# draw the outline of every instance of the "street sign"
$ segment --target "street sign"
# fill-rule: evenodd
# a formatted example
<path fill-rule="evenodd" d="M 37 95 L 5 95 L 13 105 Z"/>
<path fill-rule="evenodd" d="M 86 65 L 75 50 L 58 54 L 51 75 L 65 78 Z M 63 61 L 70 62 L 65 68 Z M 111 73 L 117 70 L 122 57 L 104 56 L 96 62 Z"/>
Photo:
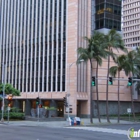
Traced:
<path fill-rule="evenodd" d="M 9 112 L 11 108 L 9 107 L 7 107 L 7 109 Z"/>
<path fill-rule="evenodd" d="M 131 108 L 127 108 L 127 113 L 131 113 Z"/>
<path fill-rule="evenodd" d="M 66 113 L 70 112 L 69 111 L 69 107 L 66 107 Z"/>
<path fill-rule="evenodd" d="M 3 110 L 3 106 L 2 105 L 1 110 Z"/>
<path fill-rule="evenodd" d="M 66 111 L 64 112 L 68 113 L 72 113 L 72 108 L 66 107 Z"/>

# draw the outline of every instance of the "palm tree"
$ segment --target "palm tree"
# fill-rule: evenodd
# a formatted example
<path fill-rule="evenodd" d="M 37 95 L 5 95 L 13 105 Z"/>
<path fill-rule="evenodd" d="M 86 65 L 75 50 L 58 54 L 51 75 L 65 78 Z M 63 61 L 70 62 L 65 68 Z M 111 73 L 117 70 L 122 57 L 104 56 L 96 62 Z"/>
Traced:
<path fill-rule="evenodd" d="M 140 66 L 138 65 L 137 65 L 140 60 L 140 53 L 138 52 L 140 52 L 138 49 L 137 51 L 133 50 L 127 53 L 127 62 L 129 66 L 130 67 L 126 69 L 127 73 L 127 77 L 129 75 L 131 77 L 135 75 L 139 75 L 139 68 Z M 134 121 L 135 119 L 134 104 L 133 100 L 132 91 L 133 93 L 132 87 L 130 87 L 131 91 L 131 98 L 132 110 Z"/>
<path fill-rule="evenodd" d="M 102 46 L 104 38 L 104 35 L 103 34 L 98 32 L 94 32 L 94 35 L 90 38 L 86 37 L 84 38 L 88 43 L 88 47 L 86 48 L 81 48 L 83 47 L 78 48 L 78 52 L 79 56 L 77 61 L 81 61 L 79 60 L 84 59 L 84 61 L 88 61 L 89 59 L 90 63 L 91 74 L 90 81 L 90 122 L 93 123 L 93 119 L 92 121 L 93 115 L 93 111 L 92 94 L 92 89 L 91 84 L 92 80 L 91 82 L 92 74 L 92 61 L 93 59 L 96 60 L 97 64 L 96 71 L 96 84 L 97 82 L 96 86 L 97 102 L 97 106 L 98 116 L 99 122 L 101 122 L 100 118 L 99 103 L 98 86 L 98 79 L 97 81 L 98 75 L 98 68 L 99 64 L 101 67 L 102 63 L 102 58 L 106 58 L 108 54 L 108 51 L 106 51 L 104 46 Z"/>
<path fill-rule="evenodd" d="M 106 49 L 104 45 L 104 41 L 105 37 L 104 39 L 104 34 L 98 32 L 94 32 L 93 41 L 94 39 L 94 44 L 92 49 L 93 49 L 95 53 L 94 55 L 94 59 L 97 63 L 96 68 L 96 90 L 97 104 L 97 109 L 99 122 L 101 122 L 100 116 L 99 103 L 99 99 L 98 84 L 98 67 L 102 65 L 102 58 L 105 58 L 105 60 L 110 53 L 106 50 Z"/>
<path fill-rule="evenodd" d="M 92 77 L 92 60 L 94 55 L 94 51 L 92 49 L 92 40 L 90 39 L 88 39 L 88 47 L 86 48 L 81 48 L 83 47 L 78 48 L 78 51 L 77 49 L 79 56 L 77 60 L 77 63 L 81 62 L 79 61 L 83 59 L 84 61 L 88 61 L 89 59 L 90 63 L 90 74 Z M 91 85 L 90 86 L 90 122 L 93 123 L 93 118 L 92 120 L 93 116 L 93 109 L 92 94 L 92 90 Z M 90 78 L 90 84 L 91 84 L 91 76 Z"/>
<path fill-rule="evenodd" d="M 117 50 L 119 49 L 125 51 L 127 51 L 125 47 L 124 48 L 124 43 L 122 38 L 120 34 L 118 33 L 117 32 L 115 29 L 112 29 L 112 31 L 111 29 L 107 35 L 105 35 L 105 44 L 104 44 L 107 48 L 109 51 L 110 52 L 112 52 L 112 48 Z M 108 56 L 108 65 L 107 69 L 108 68 L 107 72 L 107 76 L 106 91 L 106 111 L 107 121 L 110 123 L 109 115 L 108 110 L 108 81 L 109 75 L 110 61 L 110 56 Z M 113 55 L 112 56 L 113 58 Z"/>
<path fill-rule="evenodd" d="M 120 92 L 119 88 L 120 86 L 120 82 L 119 77 L 120 79 L 120 73 L 122 70 L 128 68 L 126 67 L 130 65 L 125 64 L 127 63 L 126 60 L 126 55 L 119 55 L 121 56 L 117 57 L 117 59 L 114 59 L 114 61 L 117 65 L 116 66 L 112 66 L 109 70 L 111 76 L 116 77 L 116 74 L 118 74 L 118 124 L 120 121 Z"/>

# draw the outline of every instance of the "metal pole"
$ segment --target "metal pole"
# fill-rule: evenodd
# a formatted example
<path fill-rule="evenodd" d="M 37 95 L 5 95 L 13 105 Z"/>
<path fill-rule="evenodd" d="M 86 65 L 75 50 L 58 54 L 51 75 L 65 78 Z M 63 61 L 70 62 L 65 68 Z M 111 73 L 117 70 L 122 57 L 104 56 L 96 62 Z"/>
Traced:
<path fill-rule="evenodd" d="M 9 106 L 8 108 L 8 124 L 9 122 Z"/>
<path fill-rule="evenodd" d="M 113 78 L 113 80 L 119 80 L 124 81 L 128 81 L 128 78 Z M 102 80 L 107 80 L 107 78 L 97 78 L 95 79 Z M 134 81 L 140 81 L 140 79 L 131 79 Z"/>
<path fill-rule="evenodd" d="M 39 120 L 39 104 L 38 106 L 38 122 Z"/>
<path fill-rule="evenodd" d="M 75 62 L 69 65 L 69 80 L 68 93 L 66 97 L 68 102 L 68 121 L 69 119 L 69 97 L 68 97 L 70 94 L 70 69 L 71 67 Z"/>
<path fill-rule="evenodd" d="M 75 63 L 77 62 L 74 62 L 70 64 L 69 67 L 69 77 L 68 78 L 69 82 L 67 83 L 69 83 L 68 88 L 67 101 L 68 99 L 68 120 L 69 118 L 69 102 L 70 90 L 70 72 L 71 66 Z M 79 61 L 81 62 L 85 61 L 83 60 L 83 59 Z"/>
<path fill-rule="evenodd" d="M 3 64 L 2 67 L 2 76 L 3 90 L 3 95 L 2 108 L 2 113 L 1 122 L 4 122 L 4 117 L 3 119 L 4 113 L 4 98 L 5 84 L 5 64 Z"/>
<path fill-rule="evenodd" d="M 68 94 L 66 94 L 66 98 L 68 102 L 68 113 L 67 116 L 69 121 L 69 102 L 70 90 L 70 71 L 71 67 L 75 62 L 71 63 L 69 66 L 69 70 L 68 83 Z"/>

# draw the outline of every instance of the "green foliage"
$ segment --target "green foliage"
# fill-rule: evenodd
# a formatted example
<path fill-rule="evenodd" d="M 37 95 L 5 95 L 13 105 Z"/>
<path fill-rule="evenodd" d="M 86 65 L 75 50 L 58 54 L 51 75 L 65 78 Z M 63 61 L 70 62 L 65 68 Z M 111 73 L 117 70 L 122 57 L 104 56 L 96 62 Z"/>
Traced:
<path fill-rule="evenodd" d="M 22 111 L 18 108 L 15 107 L 11 108 L 11 109 L 9 113 L 9 118 L 12 119 L 24 120 L 25 118 L 25 113 L 19 112 Z M 6 107 L 4 111 L 4 119 L 7 119 L 8 118 L 7 107 Z M 1 117 L 1 110 L 0 112 L 0 119 Z"/>
<path fill-rule="evenodd" d="M 16 112 L 9 112 L 9 118 L 12 119 L 24 120 L 25 118 L 25 114 L 24 113 Z M 4 119 L 7 119 L 8 117 L 8 113 L 4 113 Z M 1 118 L 1 114 L 0 112 L 0 116 Z"/>
<path fill-rule="evenodd" d="M 124 42 L 121 35 L 114 29 L 111 29 L 107 35 L 105 35 L 105 40 L 104 44 L 106 47 L 106 48 L 110 49 L 108 48 L 113 48 L 117 50 L 119 49 L 125 52 L 128 52 L 124 45 Z"/>
<path fill-rule="evenodd" d="M 107 58 L 107 57 L 110 53 L 111 52 L 107 51 L 105 47 L 107 46 L 104 45 L 105 39 L 105 38 L 104 34 L 103 34 L 99 32 L 95 31 L 92 37 L 91 35 L 91 38 L 85 37 L 83 38 L 87 41 L 88 45 L 87 48 L 83 48 L 81 47 L 77 49 L 79 56 L 77 62 L 78 63 L 81 61 L 79 60 L 89 61 L 87 60 L 95 59 L 97 63 L 101 66 L 102 64 L 102 58 Z"/>
<path fill-rule="evenodd" d="M 129 69 L 129 64 L 127 63 L 127 56 L 126 55 L 121 55 L 117 57 L 114 61 L 116 63 L 116 66 L 112 66 L 109 71 L 111 75 L 111 76 L 115 77 L 117 73 L 117 72 L 120 72 L 123 69 L 125 70 L 125 72 L 127 72 L 128 69 Z M 126 74 L 128 74 L 126 73 Z"/>
<path fill-rule="evenodd" d="M 18 112 L 22 112 L 20 111 L 22 110 L 16 107 L 12 107 L 11 110 L 11 112 L 16 112 L 14 113 Z"/>
<path fill-rule="evenodd" d="M 14 96 L 20 96 L 20 91 L 16 89 L 10 84 L 6 83 L 8 84 L 3 85 L 5 84 L 0 84 L 0 93 L 3 93 L 3 87 L 4 85 L 5 93 L 6 94 L 8 95 L 11 94 Z"/>
<path fill-rule="evenodd" d="M 57 110 L 57 108 L 55 107 L 44 107 L 48 110 Z"/>

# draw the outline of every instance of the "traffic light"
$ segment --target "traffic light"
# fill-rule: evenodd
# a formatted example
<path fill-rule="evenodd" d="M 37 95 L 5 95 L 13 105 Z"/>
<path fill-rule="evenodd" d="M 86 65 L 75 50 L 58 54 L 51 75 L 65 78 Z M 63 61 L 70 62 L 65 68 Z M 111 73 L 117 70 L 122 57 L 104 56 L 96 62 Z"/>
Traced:
<path fill-rule="evenodd" d="M 128 86 L 132 86 L 132 78 L 130 76 L 128 79 Z"/>
<path fill-rule="evenodd" d="M 95 77 L 92 77 L 92 86 L 95 86 L 96 83 L 95 82 L 96 78 L 95 80 Z"/>
<path fill-rule="evenodd" d="M 37 97 L 36 100 L 36 105 L 39 105 L 39 97 Z"/>
<path fill-rule="evenodd" d="M 113 85 L 113 78 L 111 77 L 109 77 L 109 82 L 108 83 L 109 85 Z"/>
<path fill-rule="evenodd" d="M 65 97 L 63 97 L 64 106 L 68 107 L 66 106 L 68 106 L 67 98 Z"/>
<path fill-rule="evenodd" d="M 12 96 L 8 96 L 8 107 L 11 107 L 12 100 Z"/>
<path fill-rule="evenodd" d="M 39 108 L 42 108 L 42 104 L 39 104 Z"/>

